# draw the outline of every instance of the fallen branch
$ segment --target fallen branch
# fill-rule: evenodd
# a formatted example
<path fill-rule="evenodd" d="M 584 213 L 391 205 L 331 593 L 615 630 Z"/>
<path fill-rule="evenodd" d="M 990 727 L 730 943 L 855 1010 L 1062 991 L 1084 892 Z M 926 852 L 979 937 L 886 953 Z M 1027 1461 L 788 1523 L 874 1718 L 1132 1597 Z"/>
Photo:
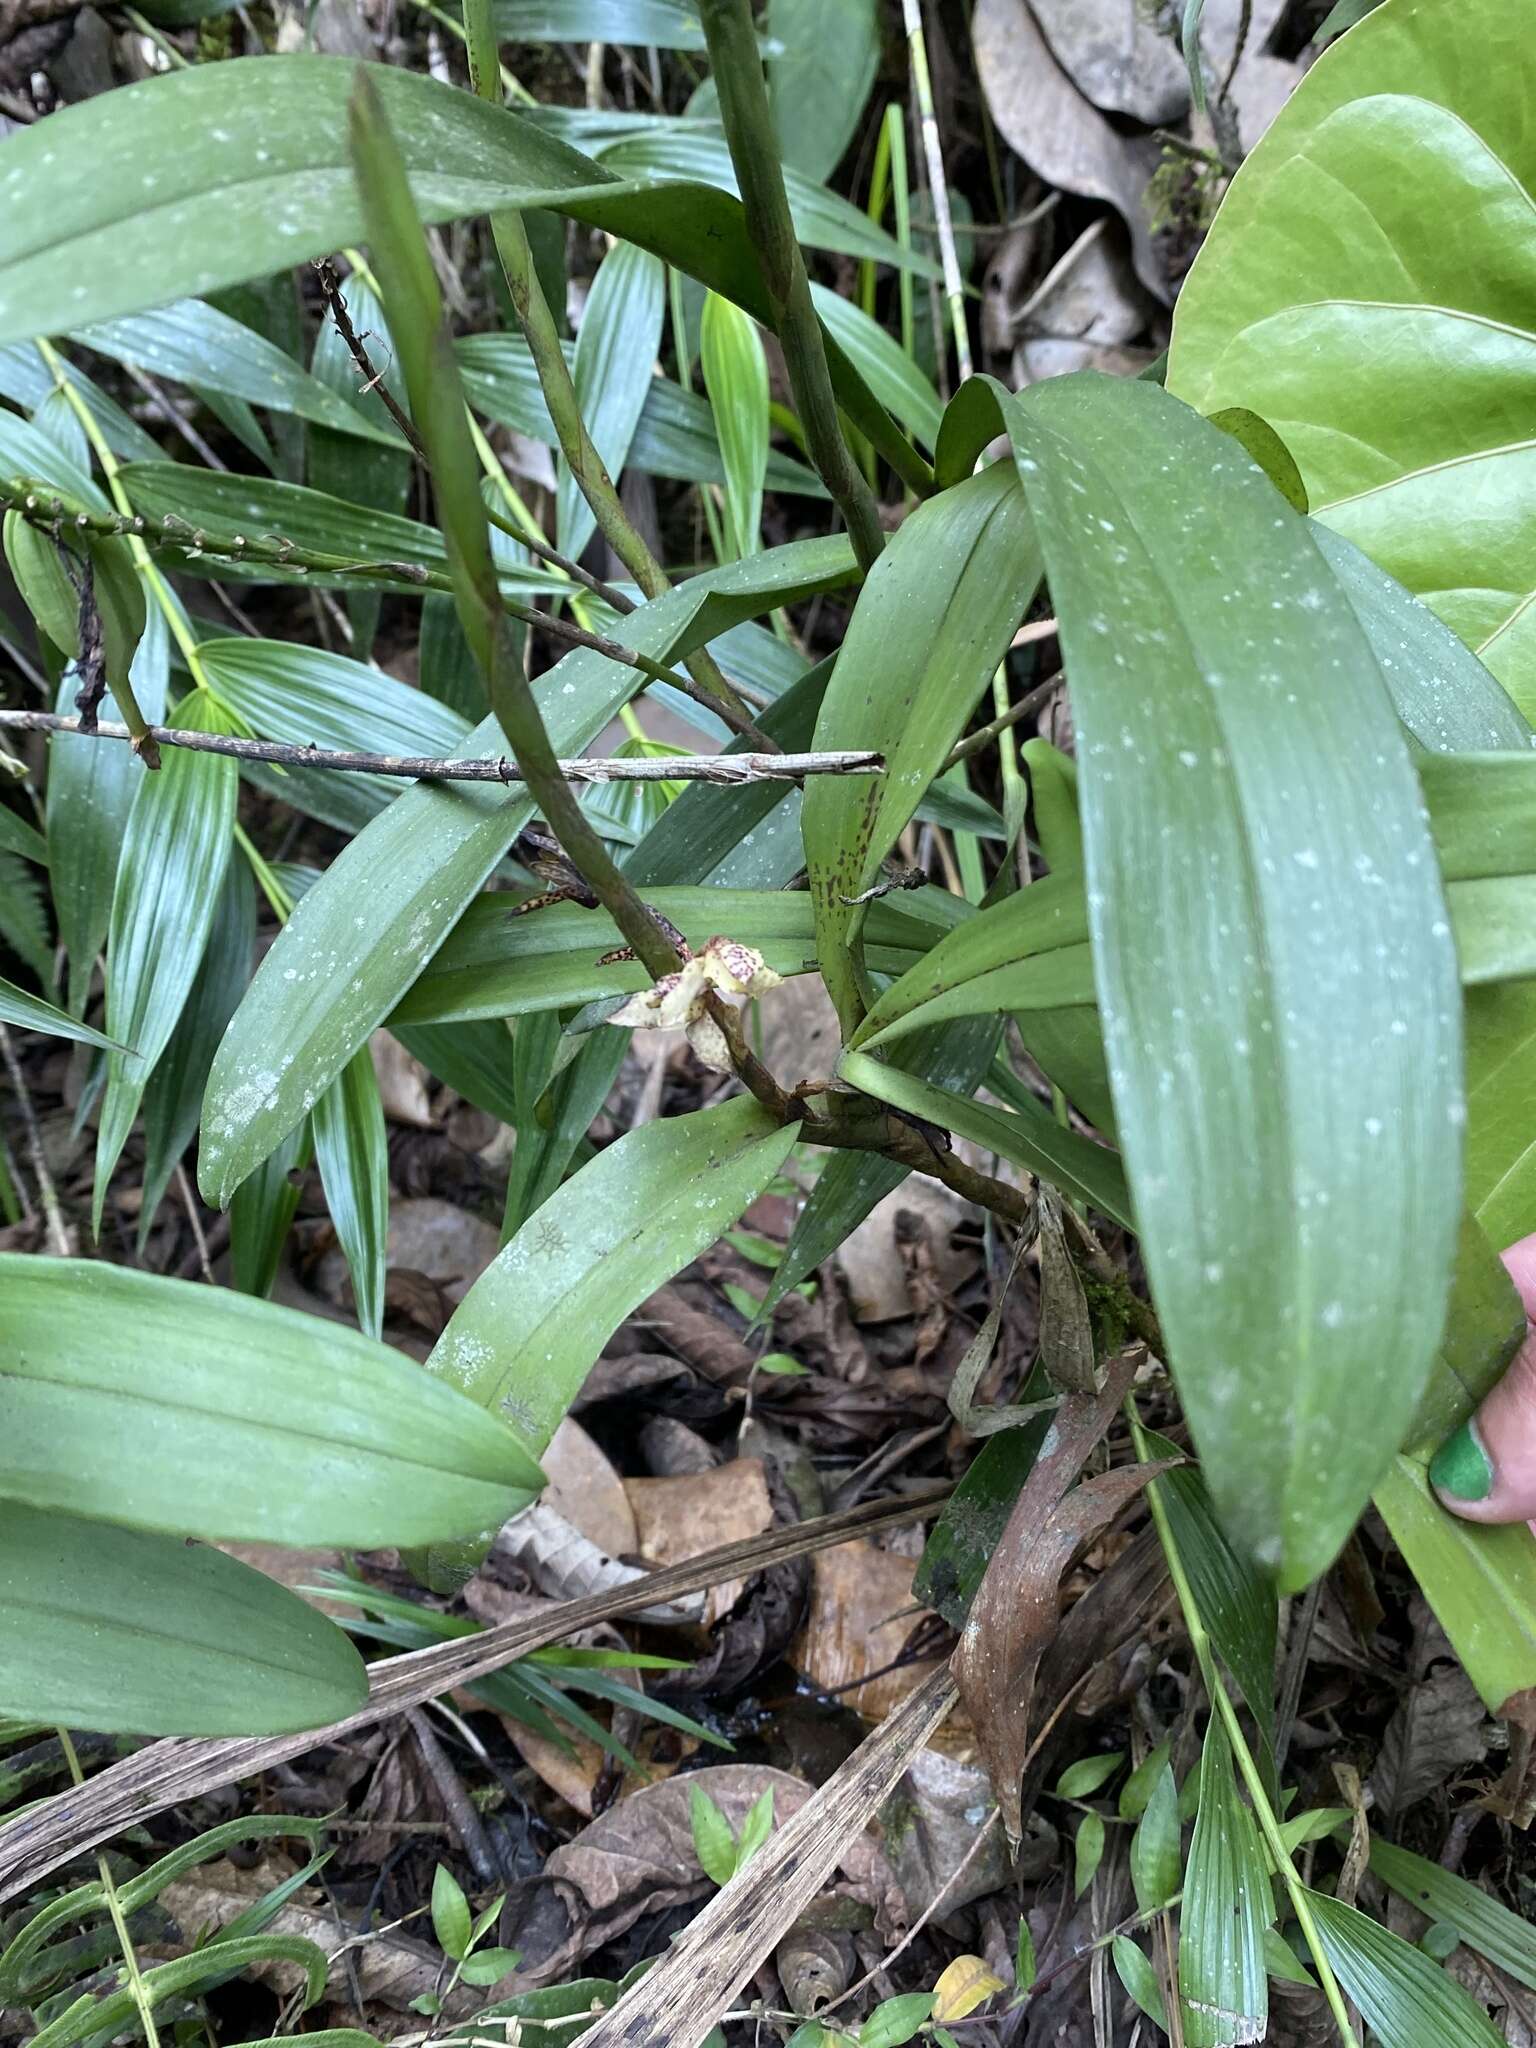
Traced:
<path fill-rule="evenodd" d="M 955 1684 L 946 1666 L 927 1677 L 717 1894 L 651 1970 L 584 2034 L 585 2048 L 700 2048 L 736 1994 L 821 1890 L 835 1863 L 866 1825 L 955 1702 Z"/>
<path fill-rule="evenodd" d="M 386 755 L 347 750 L 325 750 L 292 742 L 270 741 L 154 725 L 147 728 L 147 735 L 164 745 L 262 763 L 410 779 L 520 784 L 526 779 L 515 762 L 502 758 L 453 759 Z M 814 753 L 746 753 L 737 755 L 565 760 L 557 764 L 566 780 L 581 783 L 694 781 L 731 785 L 773 780 L 798 781 L 807 775 L 834 774 L 873 775 L 884 771 L 884 757 L 868 749 Z M 0 728 L 70 733 L 87 738 L 126 741 L 131 738 L 127 726 L 105 722 L 86 730 L 77 717 L 29 710 L 0 710 Z"/>
<path fill-rule="evenodd" d="M 938 1511 L 953 1490 L 943 1485 L 907 1499 L 883 1499 L 712 1550 L 624 1587 L 560 1604 L 474 1635 L 378 1661 L 370 1667 L 370 1698 L 358 1712 L 330 1726 L 271 1737 L 159 1740 L 86 1782 L 42 1801 L 0 1828 L 0 1901 L 29 1890 L 47 1873 L 158 1812 L 259 1772 L 486 1675 L 527 1653 L 634 1610 L 837 1544 L 846 1538 L 929 1518 Z"/>

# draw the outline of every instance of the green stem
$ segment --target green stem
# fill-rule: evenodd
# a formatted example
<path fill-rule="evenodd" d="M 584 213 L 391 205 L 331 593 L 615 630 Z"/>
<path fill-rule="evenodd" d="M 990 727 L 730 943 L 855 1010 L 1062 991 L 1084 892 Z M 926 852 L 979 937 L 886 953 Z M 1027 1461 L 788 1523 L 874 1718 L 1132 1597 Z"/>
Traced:
<path fill-rule="evenodd" d="M 1147 1487 L 1147 1498 L 1190 1639 L 1214 1711 L 1222 1721 L 1268 1852 L 1282 1877 L 1344 2048 L 1359 2048 L 1344 1998 L 1323 1946 L 1306 1892 L 1285 1842 L 1260 1771 L 1216 1664 L 1210 1639 L 1176 1541 L 1158 1480 Z M 1151 1452 L 1133 1397 L 1126 1401 L 1126 1413 L 1139 1460 L 1149 1462 Z"/>
<path fill-rule="evenodd" d="M 724 126 L 753 244 L 771 303 L 793 393 L 814 464 L 842 514 L 859 563 L 866 571 L 884 549 L 877 502 L 841 431 L 822 330 L 814 310 L 807 273 L 790 214 L 749 0 L 703 0 L 701 13 Z"/>
<path fill-rule="evenodd" d="M 159 2039 L 153 2015 L 152 2002 L 142 1977 L 117 1890 L 105 1854 L 99 1854 L 97 1860 L 98 1872 L 105 1900 L 123 1959 L 128 1987 L 139 2015 L 147 2048 L 159 2048 Z M 84 1778 L 73 1742 L 68 1730 L 61 1726 L 56 1730 L 73 1784 L 78 1788 L 84 1784 Z"/>

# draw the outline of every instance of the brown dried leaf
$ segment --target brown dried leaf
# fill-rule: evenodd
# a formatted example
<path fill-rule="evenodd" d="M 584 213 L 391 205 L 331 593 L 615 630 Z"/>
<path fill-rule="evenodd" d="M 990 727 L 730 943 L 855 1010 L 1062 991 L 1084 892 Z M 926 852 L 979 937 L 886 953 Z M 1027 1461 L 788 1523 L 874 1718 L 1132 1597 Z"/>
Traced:
<path fill-rule="evenodd" d="M 676 1478 L 626 1479 L 624 1486 L 637 1528 L 639 1556 L 650 1564 L 662 1566 L 684 1562 L 722 1544 L 758 1536 L 773 1525 L 774 1515 L 761 1459 L 738 1459 L 707 1472 Z M 745 1589 L 745 1580 L 733 1579 L 712 1587 L 703 1613 L 706 1627 L 729 1611 Z"/>
<path fill-rule="evenodd" d="M 977 69 L 994 121 L 1008 144 L 1048 185 L 1115 205 L 1131 234 L 1136 271 L 1156 297 L 1167 300 L 1168 285 L 1147 229 L 1146 189 L 1160 156 L 1157 142 L 1123 137 L 1081 93 L 1057 61 L 1025 0 L 979 0 L 971 23 Z"/>
<path fill-rule="evenodd" d="M 934 1655 L 887 1670 L 901 1655 L 918 1624 L 933 1617 L 915 1604 L 911 1590 L 916 1562 L 861 1539 L 821 1553 L 814 1561 L 810 1604 L 799 1635 L 789 1648 L 790 1661 L 812 1685 L 843 1700 L 870 1721 L 883 1719 L 943 1660 Z M 871 1673 L 883 1674 L 860 1684 Z"/>
<path fill-rule="evenodd" d="M 387 1031 L 377 1031 L 369 1041 L 369 1049 L 385 1116 L 390 1121 L 425 1129 L 437 1128 L 430 1099 L 431 1078 L 426 1067 Z"/>
<path fill-rule="evenodd" d="M 1445 1783 L 1460 1768 L 1483 1760 L 1488 1748 L 1486 1710 L 1424 1599 L 1415 1595 L 1410 1612 L 1415 1632 L 1409 1682 L 1385 1731 L 1370 1783 L 1379 1811 L 1389 1822 Z"/>
<path fill-rule="evenodd" d="M 1038 1193 L 1039 1233 L 1038 1239 L 1041 1287 L 1039 1337 L 1042 1362 L 1053 1384 L 1069 1392 L 1091 1395 L 1097 1390 L 1093 1328 L 1083 1284 L 1068 1248 L 1062 1221 L 1060 1197 L 1043 1183 Z"/>
<path fill-rule="evenodd" d="M 1101 1393 L 1067 1395 L 1020 1495 L 975 1598 L 952 1667 L 961 1698 L 970 1714 L 1011 1841 L 1021 1834 L 1020 1782 L 1029 1747 L 1030 1710 L 1039 1660 L 1058 1631 L 1059 1583 L 1081 1548 L 1110 1523 L 1160 1466 L 1124 1468 L 1084 1483 L 1063 1503 L 1066 1490 L 1109 1425 L 1135 1376 L 1134 1352 L 1111 1363 Z"/>
<path fill-rule="evenodd" d="M 561 1422 L 540 1460 L 548 1481 L 542 1499 L 608 1555 L 618 1558 L 634 1556 L 640 1549 L 639 1534 L 623 1481 L 614 1466 L 580 1424 L 568 1417 Z"/>

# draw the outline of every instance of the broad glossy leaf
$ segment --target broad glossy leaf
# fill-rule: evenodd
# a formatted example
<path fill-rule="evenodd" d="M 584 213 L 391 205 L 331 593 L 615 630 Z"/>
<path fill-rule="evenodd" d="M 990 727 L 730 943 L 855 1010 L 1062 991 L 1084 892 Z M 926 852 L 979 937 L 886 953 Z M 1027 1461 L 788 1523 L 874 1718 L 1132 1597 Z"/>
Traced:
<path fill-rule="evenodd" d="M 1128 1936 L 1117 1933 L 1111 1941 L 1111 1957 L 1122 1986 L 1142 2013 L 1161 2029 L 1167 2030 L 1167 2016 L 1162 1987 L 1157 1973 L 1142 1948 Z"/>
<path fill-rule="evenodd" d="M 1016 1112 L 998 1110 L 907 1074 L 862 1051 L 847 1051 L 839 1062 L 839 1073 L 849 1084 L 904 1113 L 935 1124 L 1033 1172 L 1073 1198 L 1088 1203 L 1131 1228 L 1130 1203 L 1118 1154 L 1098 1146 L 1059 1125 L 1044 1106 L 1037 1103 Z"/>
<path fill-rule="evenodd" d="M 329 1213 L 351 1275 L 358 1322 L 365 1334 L 378 1339 L 382 1332 L 389 1210 L 389 1171 L 384 1113 L 370 1053 L 366 1047 L 357 1052 L 315 1105 L 312 1120 L 315 1151 Z"/>
<path fill-rule="evenodd" d="M 167 747 L 159 771 L 141 777 L 124 836 L 108 936 L 105 1011 L 107 1033 L 133 1052 L 111 1054 L 98 1132 L 92 1225 L 98 1230 L 106 1191 L 151 1073 L 171 1035 L 196 976 L 230 853 L 238 777 L 232 759 Z M 220 730 L 206 703 L 196 696 L 179 707 L 178 720 L 202 730 Z"/>
<path fill-rule="evenodd" d="M 158 1533 L 121 1528 L 7 1501 L 0 1504 L 0 1711 L 75 1728 L 147 1735 L 211 1736 L 272 1734 L 332 1723 L 360 1707 L 367 1695 L 367 1673 L 355 1648 L 336 1625 L 280 1584 L 216 1549 Z"/>
<path fill-rule="evenodd" d="M 1047 877 L 967 919 L 879 997 L 854 1036 L 853 1044 L 868 1048 L 915 1029 L 963 1016 L 1090 1003 L 1094 997 L 1093 971 L 1087 942 L 1087 908 L 1080 877 L 1072 875 Z"/>
<path fill-rule="evenodd" d="M 576 1005 L 649 986 L 649 978 L 637 961 L 603 961 L 623 941 L 606 913 L 567 903 L 516 916 L 504 895 L 485 895 L 470 906 L 438 954 L 393 1015 L 402 1024 L 513 1016 Z M 717 932 L 763 950 L 766 962 L 782 975 L 813 969 L 813 908 L 805 891 L 727 889 L 712 887 L 647 889 L 646 898 L 699 947 Z M 906 897 L 873 904 L 866 929 L 873 966 L 899 973 L 931 943 L 942 926 L 928 920 L 922 898 Z M 931 911 L 942 916 L 945 898 L 931 891 Z"/>
<path fill-rule="evenodd" d="M 599 266 L 578 330 L 572 375 L 585 424 L 604 466 L 616 480 L 627 461 L 660 344 L 665 299 L 664 268 L 654 255 L 630 243 L 621 242 L 612 247 Z M 561 550 L 579 558 L 595 528 L 595 518 L 562 457 L 557 492 L 557 528 Z"/>
<path fill-rule="evenodd" d="M 650 376 L 643 405 L 629 448 L 630 466 L 654 475 L 689 482 L 724 483 L 725 473 L 707 400 L 662 376 Z M 517 336 L 489 333 L 461 337 L 455 349 L 469 400 L 488 417 L 553 447 L 557 439 L 527 345 Z M 775 491 L 825 498 L 825 488 L 806 465 L 777 450 L 769 450 L 767 487 Z M 566 356 L 574 360 L 574 345 L 567 343 Z"/>
<path fill-rule="evenodd" d="M 858 125 L 878 67 L 880 52 L 880 11 L 876 0 L 771 0 L 764 17 L 766 29 L 779 48 L 766 65 L 773 126 L 785 163 L 812 180 L 825 181 L 837 166 Z"/>
<path fill-rule="evenodd" d="M 862 1005 L 848 946 L 860 914 L 845 901 L 868 888 L 988 684 L 1040 578 L 1031 517 L 1011 467 L 995 465 L 925 502 L 905 521 L 865 579 L 816 725 L 817 748 L 870 747 L 884 753 L 888 771 L 879 778 L 818 777 L 805 793 L 802 816 L 822 972 L 847 1033 L 857 1026 Z"/>
<path fill-rule="evenodd" d="M 0 1341 L 8 1361 L 0 1455 L 0 1497 L 184 1536 L 362 1548 L 448 1537 L 516 1512 L 544 1483 L 533 1457 L 512 1432 L 399 1354 L 339 1324 L 231 1292 L 93 1262 L 0 1253 Z"/>
<path fill-rule="evenodd" d="M 1522 0 L 1484 0 L 1454 9 L 1390 0 L 1317 61 L 1243 166 L 1180 295 L 1168 368 L 1168 388 L 1205 411 L 1246 405 L 1277 429 L 1300 467 L 1315 515 L 1349 538 L 1430 605 L 1484 660 L 1525 712 L 1536 706 L 1536 547 L 1527 395 L 1536 354 L 1528 314 L 1534 277 L 1529 197 L 1536 161 L 1526 102 L 1529 17 Z"/>
<path fill-rule="evenodd" d="M 349 58 L 294 55 L 231 60 L 150 79 L 67 109 L 6 141 L 0 162 L 0 342 L 54 333 L 277 272 L 363 239 L 363 213 L 347 150 L 347 107 L 358 67 Z M 619 176 L 563 142 L 550 128 L 424 76 L 391 67 L 367 66 L 406 158 L 419 213 L 430 223 L 508 209 L 551 208 L 648 249 L 767 320 L 770 310 L 738 202 L 706 177 L 730 166 L 723 139 L 667 150 L 648 137 L 631 176 Z M 791 179 L 801 239 L 900 264 L 914 261 L 843 199 Z M 834 347 L 833 374 L 854 421 L 902 468 L 910 452 Z M 115 179 L 95 175 L 103 161 L 131 168 Z"/>
<path fill-rule="evenodd" d="M 353 748 L 377 753 L 448 757 L 458 749 L 470 728 L 467 721 L 430 696 L 367 664 L 315 647 L 292 642 L 233 638 L 203 643 L 199 653 L 214 688 L 256 736 L 327 748 Z M 270 795 L 343 830 L 357 831 L 406 786 L 394 778 L 336 773 L 299 766 L 282 771 L 255 769 L 249 777 Z"/>
<path fill-rule="evenodd" d="M 1460 1196 L 1460 999 L 1450 925 L 1406 745 L 1369 645 L 1307 527 L 1235 444 L 1153 385 L 1074 376 L 991 406 L 1010 427 L 1029 489 L 1073 685 L 1090 925 L 1117 1118 L 1154 1297 L 1212 1495 L 1233 1537 L 1287 1586 L 1303 1585 L 1330 1562 L 1402 1437 L 1430 1372 L 1445 1316 Z M 1371 804 L 1358 802 L 1359 763 L 1370 763 Z"/>
<path fill-rule="evenodd" d="M 210 389 L 252 404 L 290 413 L 336 432 L 404 448 L 398 428 L 369 416 L 324 385 L 252 329 L 198 299 L 184 299 L 156 310 L 75 330 L 72 339 L 119 362 L 133 365 L 173 382 Z"/>
<path fill-rule="evenodd" d="M 750 317 L 718 294 L 707 293 L 700 325 L 701 369 L 715 421 L 725 474 L 727 530 L 736 559 L 758 550 L 769 439 L 769 384 L 767 364 L 759 334 Z"/>
<path fill-rule="evenodd" d="M 1274 1916 L 1269 1868 L 1255 1818 L 1238 1793 L 1228 1735 L 1219 1716 L 1212 1713 L 1204 1740 L 1197 1819 L 1184 1880 L 1178 1964 L 1186 2048 L 1210 2048 L 1265 2039 L 1268 2013 L 1268 1982 L 1263 1950 L 1264 1931 Z"/>
<path fill-rule="evenodd" d="M 32 995 L 8 980 L 0 978 L 0 1022 L 23 1029 L 72 1040 L 106 1051 L 122 1051 L 121 1046 L 42 999 Z"/>
<path fill-rule="evenodd" d="M 246 859 L 230 858 L 196 978 L 169 1042 L 148 1082 L 143 1099 L 144 1175 L 137 1243 L 141 1255 L 173 1171 L 196 1136 L 203 1091 L 215 1049 L 251 977 L 256 934 L 255 887 Z"/>
<path fill-rule="evenodd" d="M 80 395 L 113 452 L 124 460 L 158 460 L 162 453 L 157 443 L 141 428 L 76 365 L 64 363 L 64 377 Z M 55 389 L 52 368 L 31 344 L 0 345 L 0 395 L 33 413 L 45 406 Z"/>
<path fill-rule="evenodd" d="M 1365 1914 L 1326 1895 L 1312 1892 L 1308 1896 L 1323 1948 L 1342 1987 L 1379 2040 L 1393 2048 L 1502 2048 L 1501 2038 L 1481 2006 L 1437 1963 Z"/>
<path fill-rule="evenodd" d="M 1464 1940 L 1504 1973 L 1530 1989 L 1536 1989 L 1536 1930 L 1526 1921 L 1474 1883 L 1421 1856 L 1372 1835 L 1369 1864 L 1374 1875 L 1420 1911 L 1455 1928 Z"/>
<path fill-rule="evenodd" d="M 1468 987 L 1527 979 L 1536 974 L 1536 874 L 1498 875 L 1449 884 L 1446 893 L 1459 961 L 1460 979 Z"/>
<path fill-rule="evenodd" d="M 727 1229 L 778 1171 L 799 1130 L 775 1126 L 748 1096 L 705 1110 L 641 1127 L 616 1140 L 546 1201 L 469 1290 L 427 1361 L 427 1371 L 512 1422 L 522 1440 L 537 1451 L 546 1446 L 607 1339 L 625 1316 Z"/>
<path fill-rule="evenodd" d="M 220 1049 L 210 1079 L 200 1144 L 199 1181 L 212 1198 L 222 1202 L 296 1124 L 368 1036 L 399 1004 L 532 813 L 527 801 L 488 785 L 412 785 L 351 843 L 299 905 L 265 960 Z M 614 629 L 617 637 L 664 660 L 677 659 L 739 620 L 845 582 L 854 574 L 851 548 L 841 539 L 798 543 L 693 580 L 629 615 Z M 556 751 L 571 755 L 590 742 L 633 691 L 634 673 L 580 649 L 539 680 L 538 692 Z M 488 719 L 464 739 L 463 753 L 496 757 L 504 750 L 499 727 Z M 368 901 L 369 915 L 359 922 L 358 901 Z"/>
<path fill-rule="evenodd" d="M 1492 753 L 1470 752 L 1428 756 L 1419 763 L 1419 774 L 1442 872 L 1449 881 L 1536 874 L 1536 756 L 1510 751 Z"/>
<path fill-rule="evenodd" d="M 1468 1204 L 1491 1241 L 1503 1247 L 1536 1228 L 1536 1135 L 1525 1109 L 1536 1086 L 1536 988 L 1528 983 L 1487 986 L 1468 991 L 1466 1001 L 1468 1120 L 1466 1169 Z"/>
<path fill-rule="evenodd" d="M 370 578 L 368 588 L 419 595 L 422 583 L 408 572 L 412 567 L 446 574 L 447 556 L 442 533 L 417 521 L 342 501 L 300 485 L 274 479 L 214 472 L 183 464 L 139 463 L 124 466 L 120 476 L 134 509 L 152 522 L 184 522 L 219 555 L 197 553 L 189 534 L 186 549 L 163 551 L 188 573 L 272 582 L 297 581 L 308 587 L 359 587 L 347 571 L 367 566 L 404 564 L 399 573 Z M 527 597 L 568 590 L 568 581 L 550 571 L 528 565 L 514 542 L 496 546 L 499 580 L 505 594 Z M 287 569 L 278 561 L 239 563 L 239 537 L 264 540 L 286 539 L 318 565 L 304 570 Z"/>
<path fill-rule="evenodd" d="M 630 1312 L 723 1233 L 772 1179 L 795 1142 L 800 1126 L 776 1127 L 750 1097 L 742 1096 L 709 1109 L 643 1126 L 618 1139 L 545 1200 L 469 1290 L 425 1363 L 427 1371 L 512 1423 L 520 1439 L 540 1453 L 551 1438 L 609 1337 Z M 457 1574 L 482 1556 L 494 1526 L 487 1522 L 484 1538 L 433 1551 L 433 1574 Z"/>
<path fill-rule="evenodd" d="M 1181 1866 L 1179 1804 L 1178 1791 L 1170 1764 L 1164 1761 L 1154 1777 L 1151 1792 L 1131 1842 L 1129 1861 L 1136 1900 L 1144 1913 L 1166 1906 L 1178 1891 Z"/>

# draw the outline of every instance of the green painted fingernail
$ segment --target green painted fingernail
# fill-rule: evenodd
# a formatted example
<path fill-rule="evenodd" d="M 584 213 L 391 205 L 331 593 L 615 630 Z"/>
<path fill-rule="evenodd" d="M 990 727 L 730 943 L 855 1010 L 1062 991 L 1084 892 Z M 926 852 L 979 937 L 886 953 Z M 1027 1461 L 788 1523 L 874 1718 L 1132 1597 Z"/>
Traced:
<path fill-rule="evenodd" d="M 1471 1424 L 1466 1422 L 1439 1449 L 1429 1467 L 1430 1482 L 1454 1499 L 1471 1502 L 1482 1500 L 1492 1491 L 1493 1472 L 1490 1460 Z"/>

